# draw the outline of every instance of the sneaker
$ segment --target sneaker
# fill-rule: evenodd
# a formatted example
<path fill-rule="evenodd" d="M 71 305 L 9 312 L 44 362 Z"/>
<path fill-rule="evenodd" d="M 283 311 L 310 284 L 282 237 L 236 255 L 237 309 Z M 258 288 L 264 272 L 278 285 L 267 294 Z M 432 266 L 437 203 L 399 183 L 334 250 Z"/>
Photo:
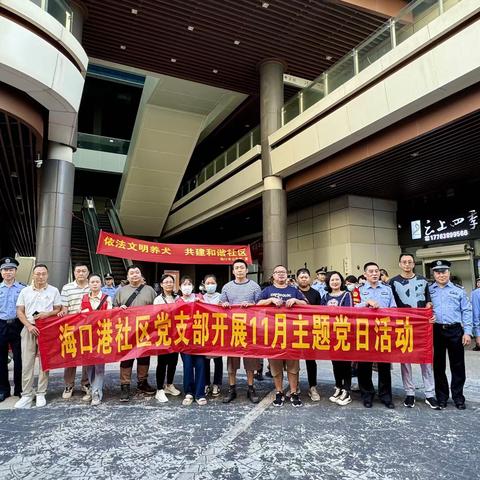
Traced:
<path fill-rule="evenodd" d="M 165 393 L 165 394 L 169 394 L 173 396 L 177 396 L 181 394 L 181 391 L 176 388 L 173 384 L 166 384 L 163 389 Z"/>
<path fill-rule="evenodd" d="M 285 396 L 286 401 L 290 401 L 291 395 L 292 394 L 291 389 L 289 390 L 288 391 Z M 296 390 L 297 395 L 300 395 L 301 392 L 300 387 L 297 387 L 297 392 Z"/>
<path fill-rule="evenodd" d="M 352 400 L 349 392 L 345 390 L 342 390 L 341 395 L 337 398 L 336 403 L 341 406 L 343 406 L 347 405 L 352 402 Z"/>
<path fill-rule="evenodd" d="M 439 410 L 441 409 L 435 397 L 429 397 L 425 399 L 425 403 L 431 408 L 435 410 Z"/>
<path fill-rule="evenodd" d="M 220 395 L 221 391 L 220 386 L 218 385 L 213 385 L 212 390 L 212 397 L 218 397 Z"/>
<path fill-rule="evenodd" d="M 46 399 L 44 394 L 37 394 L 36 397 L 36 406 L 37 408 L 46 406 Z"/>
<path fill-rule="evenodd" d="M 259 402 L 259 398 L 254 387 L 249 385 L 248 388 L 247 393 L 247 397 L 251 402 L 255 404 Z"/>
<path fill-rule="evenodd" d="M 199 406 L 203 406 L 207 404 L 207 402 L 206 398 L 199 398 L 201 399 L 197 399 L 196 402 Z"/>
<path fill-rule="evenodd" d="M 156 400 L 161 403 L 165 403 L 168 402 L 168 399 L 163 389 L 159 389 L 161 390 L 157 390 L 155 397 Z"/>
<path fill-rule="evenodd" d="M 296 393 L 292 393 L 291 396 L 290 401 L 293 407 L 301 407 L 303 404 L 298 394 Z"/>
<path fill-rule="evenodd" d="M 336 387 L 335 388 L 334 393 L 329 397 L 329 401 L 336 403 L 337 400 L 340 396 L 342 391 L 340 388 Z"/>
<path fill-rule="evenodd" d="M 193 396 L 191 394 L 187 394 L 183 400 L 182 403 L 182 405 L 187 406 L 191 405 L 193 402 Z"/>
<path fill-rule="evenodd" d="M 223 403 L 229 403 L 234 400 L 236 399 L 237 395 L 235 386 L 230 386 L 228 390 L 227 394 L 223 399 Z"/>
<path fill-rule="evenodd" d="M 100 395 L 98 391 L 93 391 L 92 396 L 91 405 L 93 406 L 97 406 L 101 404 L 101 402 Z"/>
<path fill-rule="evenodd" d="M 92 399 L 92 393 L 90 387 L 86 392 L 84 396 L 82 397 L 82 401 L 86 402 L 90 402 Z"/>
<path fill-rule="evenodd" d="M 404 406 L 408 408 L 414 408 L 415 404 L 415 397 L 411 395 L 407 395 L 404 401 Z"/>
<path fill-rule="evenodd" d="M 137 383 L 137 390 L 142 393 L 146 395 L 155 395 L 156 393 L 156 389 L 149 385 L 148 380 L 144 380 Z"/>
<path fill-rule="evenodd" d="M 312 401 L 317 402 L 315 401 L 320 401 L 320 395 L 318 391 L 316 386 L 313 386 L 309 388 L 308 394 L 310 397 Z"/>
<path fill-rule="evenodd" d="M 32 398 L 29 396 L 22 396 L 22 398 L 15 403 L 14 408 L 19 409 L 28 409 L 32 407 Z"/>
<path fill-rule="evenodd" d="M 62 398 L 65 399 L 69 399 L 72 397 L 73 393 L 73 386 L 65 386 L 64 390 L 62 394 Z"/>
<path fill-rule="evenodd" d="M 125 385 L 121 385 L 121 390 L 120 401 L 123 402 L 128 402 L 130 399 L 130 385 L 128 384 L 123 384 Z"/>
<path fill-rule="evenodd" d="M 86 385 L 82 385 L 81 390 L 86 394 L 88 394 L 91 390 L 91 385 L 89 384 L 84 384 Z"/>
<path fill-rule="evenodd" d="M 285 398 L 284 397 L 283 392 L 276 392 L 275 400 L 273 401 L 273 405 L 276 407 L 280 407 L 284 405 Z"/>

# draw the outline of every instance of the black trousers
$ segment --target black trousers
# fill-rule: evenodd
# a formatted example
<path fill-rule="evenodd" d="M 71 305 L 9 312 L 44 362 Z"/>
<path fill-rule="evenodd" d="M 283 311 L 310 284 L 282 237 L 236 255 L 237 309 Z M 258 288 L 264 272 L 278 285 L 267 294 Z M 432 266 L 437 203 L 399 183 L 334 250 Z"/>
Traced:
<path fill-rule="evenodd" d="M 372 362 L 359 362 L 357 370 L 358 380 L 361 396 L 363 401 L 372 401 L 375 394 L 375 391 L 372 380 Z M 378 396 L 382 402 L 392 402 L 391 374 L 391 363 L 378 363 Z"/>
<path fill-rule="evenodd" d="M 10 385 L 8 377 L 8 355 L 9 345 L 11 346 L 14 364 L 14 388 L 15 394 L 20 394 L 22 390 L 22 371 L 21 348 L 21 336 L 20 336 L 23 325 L 17 318 L 12 322 L 7 324 L 8 321 L 0 320 L 0 393 L 10 394 Z"/>
<path fill-rule="evenodd" d="M 220 357 L 213 358 L 214 363 L 214 367 L 213 384 L 220 386 L 222 385 L 223 373 L 223 359 L 224 358 Z M 211 385 L 211 367 L 210 369 L 212 359 L 208 358 L 205 358 L 205 383 L 207 386 Z"/>
<path fill-rule="evenodd" d="M 434 360 L 433 365 L 436 395 L 439 402 L 446 402 L 449 397 L 449 387 L 446 372 L 446 355 L 448 351 L 451 375 L 451 384 L 450 386 L 452 399 L 456 404 L 465 402 L 465 398 L 463 394 L 463 388 L 466 380 L 464 347 L 462 343 L 462 339 L 464 332 L 461 324 L 456 324 L 444 327 L 440 324 L 434 324 Z"/>
<path fill-rule="evenodd" d="M 173 384 L 179 354 L 175 352 L 161 355 L 158 355 L 156 374 L 157 389 L 162 390 L 165 384 Z"/>
<path fill-rule="evenodd" d="M 309 385 L 309 387 L 316 386 L 317 386 L 317 367 L 316 360 L 306 360 L 305 362 L 306 364 L 307 374 Z"/>
<path fill-rule="evenodd" d="M 351 387 L 352 369 L 350 361 L 332 361 L 333 371 L 335 380 L 335 384 L 337 388 L 343 389 L 350 393 Z"/>

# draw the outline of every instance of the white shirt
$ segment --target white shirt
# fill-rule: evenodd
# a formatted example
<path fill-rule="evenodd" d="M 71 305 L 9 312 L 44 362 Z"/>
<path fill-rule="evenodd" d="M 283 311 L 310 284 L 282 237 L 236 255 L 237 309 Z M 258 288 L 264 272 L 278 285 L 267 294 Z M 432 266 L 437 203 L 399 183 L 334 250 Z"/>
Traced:
<path fill-rule="evenodd" d="M 89 292 L 88 295 L 89 302 L 92 309 L 95 310 L 97 309 L 101 301 L 102 297 L 105 294 L 100 290 L 98 294 L 94 296 L 93 296 L 92 292 Z M 108 310 L 112 309 L 112 302 L 111 297 L 107 295 L 107 297 L 104 303 L 108 304 L 107 305 L 106 309 Z M 84 313 L 87 310 L 83 310 Z"/>
<path fill-rule="evenodd" d="M 53 310 L 55 306 L 61 306 L 62 304 L 60 293 L 56 287 L 47 284 L 45 288 L 37 289 L 32 286 L 26 286 L 20 293 L 16 305 L 25 307 L 25 312 L 27 320 L 33 324 L 35 323 L 33 316 L 34 312 L 49 312 Z"/>

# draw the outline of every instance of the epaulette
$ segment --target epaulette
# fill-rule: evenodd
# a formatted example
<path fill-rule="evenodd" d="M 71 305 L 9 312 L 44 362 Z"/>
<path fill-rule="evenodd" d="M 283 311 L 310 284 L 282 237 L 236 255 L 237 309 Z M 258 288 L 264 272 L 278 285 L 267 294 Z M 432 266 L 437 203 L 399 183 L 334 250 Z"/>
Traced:
<path fill-rule="evenodd" d="M 22 282 L 18 282 L 21 286 L 26 287 L 27 285 L 26 284 Z"/>
<path fill-rule="evenodd" d="M 465 290 L 465 287 L 459 284 L 454 283 L 452 282 L 454 286 L 455 286 L 463 290 Z"/>

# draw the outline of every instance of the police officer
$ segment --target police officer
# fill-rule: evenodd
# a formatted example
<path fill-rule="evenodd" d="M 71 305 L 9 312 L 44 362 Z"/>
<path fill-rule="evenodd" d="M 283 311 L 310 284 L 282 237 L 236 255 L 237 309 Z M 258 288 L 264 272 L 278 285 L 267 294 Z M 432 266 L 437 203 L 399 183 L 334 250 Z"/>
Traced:
<path fill-rule="evenodd" d="M 0 403 L 9 397 L 11 391 L 8 376 L 8 350 L 10 345 L 13 353 L 14 369 L 14 396 L 20 396 L 22 389 L 21 377 L 22 373 L 21 350 L 21 339 L 20 334 L 23 326 L 16 314 L 16 302 L 21 290 L 26 286 L 16 281 L 15 277 L 19 263 L 14 259 L 10 257 L 5 257 L 0 260 L 0 267 L 1 275 L 3 280 L 0 284 Z"/>
<path fill-rule="evenodd" d="M 375 262 L 367 262 L 364 266 L 364 272 L 367 282 L 359 288 L 360 296 L 360 303 L 355 304 L 355 307 L 384 308 L 396 307 L 396 303 L 391 288 L 380 281 L 380 270 L 378 266 Z M 375 392 L 372 380 L 372 362 L 358 362 L 358 378 L 359 386 L 363 403 L 366 408 L 371 408 L 373 399 Z M 390 409 L 395 408 L 392 398 L 391 373 L 391 363 L 378 362 L 378 395 L 383 404 Z"/>
<path fill-rule="evenodd" d="M 465 398 L 463 394 L 463 387 L 466 380 L 464 354 L 464 346 L 471 344 L 472 326 L 472 307 L 464 289 L 450 281 L 450 262 L 445 260 L 436 260 L 433 264 L 434 283 L 430 284 L 429 289 L 435 315 L 434 334 L 434 374 L 436 395 L 440 408 L 446 408 L 449 395 L 449 387 L 446 372 L 446 354 L 448 350 L 451 375 L 451 394 L 456 407 L 461 410 L 465 409 Z"/>
<path fill-rule="evenodd" d="M 117 292 L 117 287 L 115 286 L 114 279 L 113 275 L 110 273 L 106 273 L 104 276 L 105 285 L 101 288 L 101 291 L 107 295 L 113 300 L 115 296 L 116 290 Z"/>

